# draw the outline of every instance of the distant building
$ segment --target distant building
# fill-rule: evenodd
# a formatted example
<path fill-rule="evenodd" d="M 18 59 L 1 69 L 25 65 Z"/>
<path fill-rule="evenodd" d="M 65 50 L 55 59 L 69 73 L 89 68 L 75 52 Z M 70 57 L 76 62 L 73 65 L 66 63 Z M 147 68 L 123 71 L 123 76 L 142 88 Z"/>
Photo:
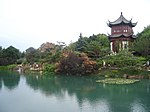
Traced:
<path fill-rule="evenodd" d="M 119 50 L 127 49 L 131 46 L 130 45 L 136 37 L 135 37 L 132 27 L 135 27 L 137 23 L 136 21 L 136 23 L 132 23 L 132 19 L 130 20 L 128 20 L 123 16 L 122 11 L 120 17 L 116 20 L 112 22 L 109 21 L 109 23 L 107 23 L 108 25 L 111 29 L 111 35 L 108 36 L 110 41 L 110 46 L 111 52 L 115 53 L 118 52 L 119 52 Z"/>

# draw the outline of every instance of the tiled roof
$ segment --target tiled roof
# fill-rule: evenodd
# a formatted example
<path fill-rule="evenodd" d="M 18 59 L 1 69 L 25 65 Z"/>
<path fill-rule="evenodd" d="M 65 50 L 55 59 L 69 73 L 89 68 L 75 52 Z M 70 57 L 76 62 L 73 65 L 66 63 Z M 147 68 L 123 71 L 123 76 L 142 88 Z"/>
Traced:
<path fill-rule="evenodd" d="M 125 23 L 123 24 L 128 24 L 133 27 L 136 26 L 137 23 L 132 23 L 132 20 L 131 22 L 132 18 L 131 20 L 128 20 L 123 16 L 122 11 L 120 17 L 116 20 L 112 22 L 109 21 L 108 25 L 109 27 L 120 24 Z"/>
<path fill-rule="evenodd" d="M 110 39 L 111 38 L 124 37 L 128 37 L 132 36 L 132 38 L 136 38 L 136 36 L 131 34 L 116 34 L 114 35 L 109 35 Z"/>

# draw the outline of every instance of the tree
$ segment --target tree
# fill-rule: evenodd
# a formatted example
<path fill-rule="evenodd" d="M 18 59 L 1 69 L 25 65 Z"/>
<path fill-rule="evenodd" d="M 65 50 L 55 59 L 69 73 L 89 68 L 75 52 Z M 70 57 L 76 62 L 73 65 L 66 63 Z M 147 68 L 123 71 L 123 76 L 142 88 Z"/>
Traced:
<path fill-rule="evenodd" d="M 76 49 L 76 42 L 72 43 L 72 42 L 69 44 L 70 45 L 65 48 L 66 50 L 75 51 Z"/>
<path fill-rule="evenodd" d="M 0 59 L 2 56 L 2 47 L 0 45 Z"/>
<path fill-rule="evenodd" d="M 26 54 L 26 60 L 27 62 L 32 64 L 36 62 L 38 62 L 39 58 L 39 52 L 37 50 Z"/>
<path fill-rule="evenodd" d="M 18 60 L 21 56 L 21 52 L 19 50 L 12 46 L 10 46 L 6 49 L 2 49 L 1 47 L 0 54 L 1 54 L 0 57 L 0 65 L 6 65 L 13 64 L 17 62 L 17 58 Z"/>
<path fill-rule="evenodd" d="M 75 75 L 85 75 L 91 73 L 92 73 L 98 70 L 98 67 L 95 61 L 90 60 L 86 55 L 87 54 L 82 53 L 70 52 L 65 52 L 67 53 L 63 53 L 62 59 L 61 57 L 59 64 L 58 62 L 56 65 L 56 72 L 60 73 Z"/>
<path fill-rule="evenodd" d="M 100 34 L 96 35 L 93 35 L 89 37 L 90 38 L 80 36 L 80 37 L 76 43 L 74 43 L 74 48 L 75 46 L 76 51 L 87 53 L 87 55 L 91 58 L 98 58 L 106 55 L 109 54 L 110 51 L 109 46 L 109 42 L 108 37 L 104 34 Z"/>
<path fill-rule="evenodd" d="M 141 33 L 139 33 L 137 34 L 137 38 L 135 42 L 133 44 L 133 48 L 132 48 L 137 54 L 147 57 L 149 54 L 150 56 L 150 26 L 149 26 L 145 28 L 144 29 Z"/>
<path fill-rule="evenodd" d="M 107 36 L 103 34 L 97 34 L 99 35 L 94 35 L 89 38 L 89 43 L 87 47 L 88 56 L 90 57 L 94 57 L 97 58 L 102 57 L 106 55 L 110 52 L 109 45 L 109 41 Z"/>
<path fill-rule="evenodd" d="M 6 52 L 6 57 L 9 57 L 15 60 L 19 59 L 21 55 L 21 52 L 19 50 L 12 46 L 10 46 L 6 49 L 5 54 Z"/>
<path fill-rule="evenodd" d="M 37 51 L 36 50 L 36 49 L 32 47 L 28 47 L 30 48 L 26 49 L 26 53 L 29 53 Z"/>
<path fill-rule="evenodd" d="M 85 52 L 88 44 L 88 40 L 90 40 L 86 37 L 80 37 L 76 43 L 76 50 L 81 52 Z"/>
<path fill-rule="evenodd" d="M 86 51 L 89 57 L 93 58 L 97 58 L 101 55 L 100 54 L 101 47 L 98 41 L 91 41 L 87 46 L 87 51 Z"/>

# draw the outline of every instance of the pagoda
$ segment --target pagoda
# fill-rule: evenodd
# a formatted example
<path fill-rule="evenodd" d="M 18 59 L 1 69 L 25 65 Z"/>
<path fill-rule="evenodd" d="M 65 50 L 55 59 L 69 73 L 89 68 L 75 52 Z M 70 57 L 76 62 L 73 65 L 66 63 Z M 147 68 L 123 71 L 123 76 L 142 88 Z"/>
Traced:
<path fill-rule="evenodd" d="M 111 28 L 111 35 L 108 36 L 110 41 L 110 48 L 112 53 L 116 53 L 120 51 L 120 50 L 127 49 L 129 48 L 131 44 L 134 40 L 136 37 L 137 36 L 133 35 L 134 33 L 132 27 L 135 27 L 137 25 L 137 21 L 136 23 L 132 23 L 132 19 L 130 20 L 128 20 L 123 16 L 122 11 L 120 17 L 116 20 L 112 22 L 108 21 L 110 22 L 106 24 Z"/>

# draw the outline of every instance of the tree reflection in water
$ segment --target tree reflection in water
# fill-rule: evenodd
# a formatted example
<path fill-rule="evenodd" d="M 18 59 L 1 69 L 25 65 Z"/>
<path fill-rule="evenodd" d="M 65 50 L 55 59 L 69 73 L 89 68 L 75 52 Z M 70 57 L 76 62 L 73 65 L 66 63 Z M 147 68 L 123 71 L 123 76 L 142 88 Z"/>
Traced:
<path fill-rule="evenodd" d="M 10 90 L 11 90 L 15 89 L 18 85 L 20 80 L 20 75 L 16 73 L 12 72 L 0 72 L 0 88 L 1 90 L 3 84 L 5 88 L 6 87 Z"/>
<path fill-rule="evenodd" d="M 65 96 L 66 92 L 71 97 L 75 96 L 79 105 L 81 108 L 83 107 L 85 103 L 90 103 L 90 105 L 96 105 L 100 103 L 100 104 L 107 105 L 107 108 L 110 108 L 113 112 L 118 111 L 123 112 L 124 110 L 129 111 L 131 111 L 131 105 L 134 101 L 138 99 L 141 100 L 143 96 L 148 98 L 146 100 L 140 102 L 148 107 L 146 108 L 150 108 L 150 106 L 146 104 L 150 104 L 149 97 L 150 99 L 150 95 L 148 92 L 144 92 L 150 87 L 145 84 L 141 84 L 141 82 L 135 84 L 129 85 L 104 85 L 99 83 L 95 83 L 96 79 L 95 78 L 87 77 L 66 76 L 58 76 L 54 78 L 50 78 L 37 76 L 27 76 L 26 79 L 27 84 L 32 88 L 35 90 L 39 90 L 46 95 L 52 95 L 62 98 Z M 102 101 L 106 101 L 104 102 L 102 103 Z"/>
<path fill-rule="evenodd" d="M 78 76 L 57 76 L 50 78 L 52 77 L 46 77 L 38 75 L 29 75 L 21 76 L 15 73 L 3 72 L 0 71 L 0 89 L 1 91 L 3 87 L 9 88 L 7 89 L 11 90 L 15 89 L 18 85 L 20 81 L 20 84 L 19 89 L 23 90 L 29 88 L 30 86 L 31 90 L 34 90 L 31 95 L 33 95 L 38 92 L 39 93 L 45 95 L 47 99 L 52 98 L 50 97 L 55 97 L 58 102 L 64 101 L 66 104 L 66 100 L 69 100 L 69 104 L 72 103 L 72 99 L 74 101 L 78 104 L 81 111 L 93 111 L 120 112 L 131 112 L 136 110 L 141 111 L 150 110 L 150 91 L 149 93 L 150 87 L 150 80 L 142 80 L 141 82 L 129 85 L 110 85 L 98 83 L 95 82 L 100 78 L 93 76 L 76 77 Z M 24 95 L 28 91 L 23 91 Z M 18 95 L 22 92 L 17 91 Z M 64 105 L 66 108 L 67 106 L 64 104 Z M 24 81 L 26 81 L 25 85 Z M 33 99 L 31 98 L 31 100 L 35 100 Z M 16 98 L 18 97 L 17 95 Z"/>
<path fill-rule="evenodd" d="M 2 80 L 0 75 L 0 91 L 2 87 Z"/>

